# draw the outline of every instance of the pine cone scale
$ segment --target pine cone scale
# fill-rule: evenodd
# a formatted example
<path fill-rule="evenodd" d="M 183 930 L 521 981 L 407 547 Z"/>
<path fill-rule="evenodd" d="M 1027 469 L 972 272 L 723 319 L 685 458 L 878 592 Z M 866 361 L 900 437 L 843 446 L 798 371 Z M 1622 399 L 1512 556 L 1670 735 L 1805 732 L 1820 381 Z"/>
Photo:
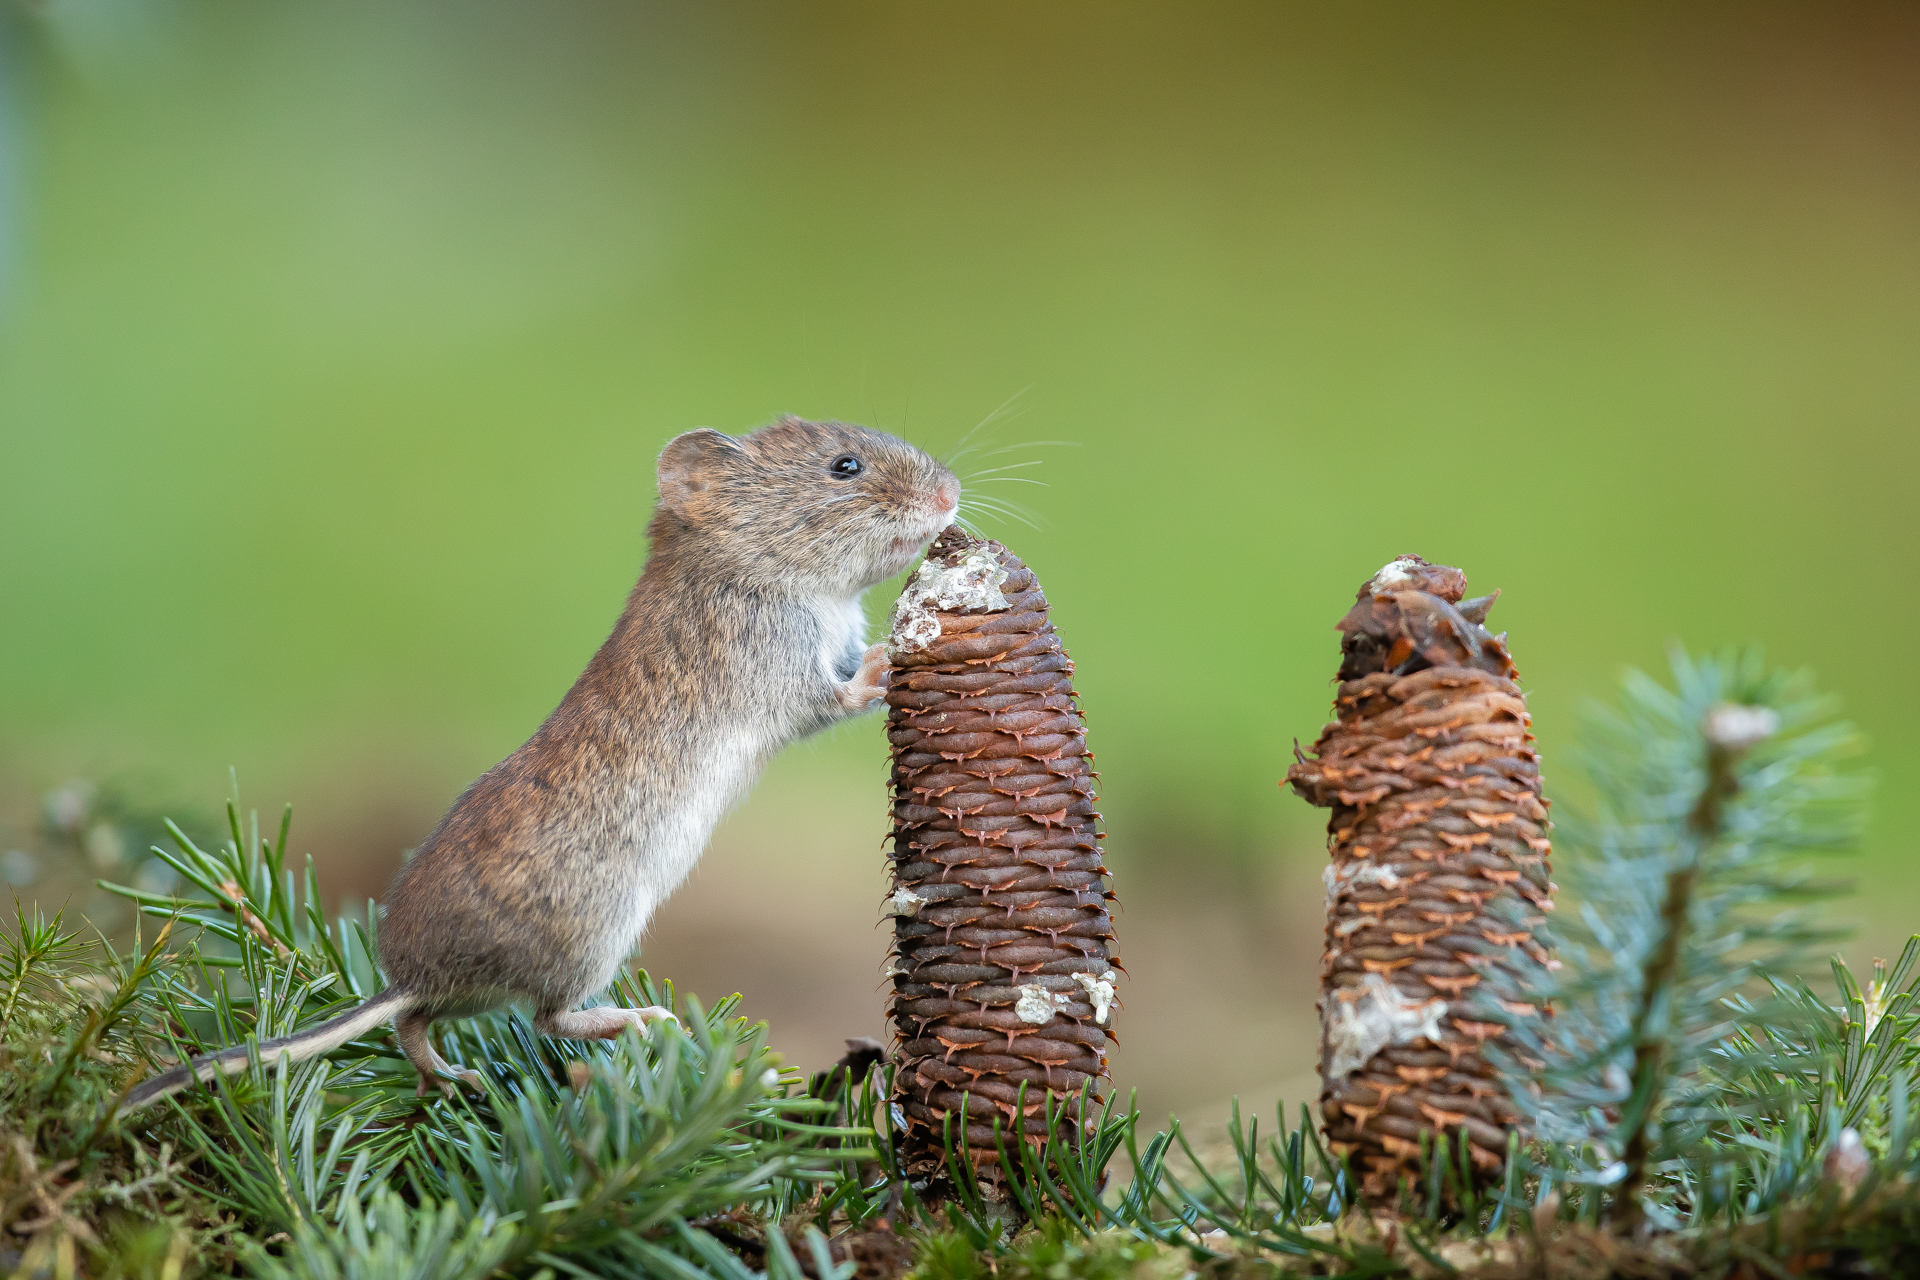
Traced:
<path fill-rule="evenodd" d="M 1547 956 L 1534 934 L 1551 902 L 1547 873 L 1548 827 L 1526 704 L 1503 640 L 1480 626 L 1494 597 L 1462 602 L 1466 577 L 1455 569 L 1404 556 L 1370 579 L 1338 626 L 1343 636 L 1335 717 L 1287 776 L 1301 797 L 1330 810 L 1326 949 L 1323 958 L 1322 1109 L 1327 1135 L 1337 1149 L 1354 1154 L 1368 1198 L 1386 1199 L 1418 1165 L 1421 1139 L 1444 1133 L 1465 1139 L 1472 1162 L 1486 1177 L 1497 1176 L 1520 1116 L 1485 1056 L 1486 1042 L 1504 1034 L 1503 1024 L 1484 1020 L 1476 994 L 1491 972 Z M 1533 1006 L 1506 1002 L 1508 1015 L 1539 1016 Z"/>
<path fill-rule="evenodd" d="M 892 769 L 894 955 L 890 962 L 902 1162 L 916 1179 L 945 1179 L 943 1127 L 949 1117 L 987 1194 L 1002 1195 L 992 1120 L 998 1117 L 1008 1138 L 1044 1141 L 1047 1099 L 1056 1098 L 1062 1140 L 1078 1140 L 1078 1092 L 1105 1080 L 1113 997 L 1112 927 L 1084 726 L 1071 685 L 1072 666 L 1047 616 L 1047 602 L 1032 573 L 1004 548 L 951 530 L 938 541 L 896 605 L 888 722 Z"/>

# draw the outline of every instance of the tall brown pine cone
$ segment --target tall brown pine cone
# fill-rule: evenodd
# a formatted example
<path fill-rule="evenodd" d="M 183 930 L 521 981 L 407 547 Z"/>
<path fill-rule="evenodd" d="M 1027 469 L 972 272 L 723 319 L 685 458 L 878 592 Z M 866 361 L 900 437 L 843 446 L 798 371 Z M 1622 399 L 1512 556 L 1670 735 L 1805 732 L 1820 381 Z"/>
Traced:
<path fill-rule="evenodd" d="M 938 1195 L 945 1182 L 943 1128 L 951 1115 L 955 1149 L 965 1148 L 984 1190 L 998 1196 L 1001 1182 L 994 1132 L 996 1118 L 1009 1149 L 1018 1136 L 1037 1147 L 1046 1143 L 1048 1097 L 1057 1099 L 1063 1139 L 1078 1139 L 1077 1100 L 1086 1082 L 1102 1088 L 1116 977 L 1112 928 L 1085 728 L 1071 686 L 1072 664 L 1047 616 L 1048 605 L 1031 570 L 1002 546 L 950 529 L 939 538 L 895 605 L 890 643 L 889 738 L 892 745 L 894 947 L 888 966 L 898 1056 L 894 1095 L 904 1166 Z"/>
<path fill-rule="evenodd" d="M 1498 1176 L 1520 1116 L 1482 1047 L 1505 1034 L 1501 1024 L 1473 1016 L 1484 974 L 1498 966 L 1519 977 L 1534 962 L 1553 963 L 1535 934 L 1550 907 L 1548 819 L 1525 701 L 1504 642 L 1481 625 L 1498 594 L 1463 602 L 1465 575 L 1408 555 L 1392 562 L 1361 587 L 1354 607 L 1340 623 L 1343 656 L 1333 722 L 1289 771 L 1288 781 L 1309 803 L 1331 808 L 1321 1012 L 1322 1115 L 1328 1139 L 1352 1160 L 1366 1196 L 1387 1199 L 1416 1167 L 1423 1133 L 1466 1138 L 1473 1165 L 1484 1179 Z M 1508 1016 L 1541 1016 L 1533 1006 L 1507 1002 Z"/>

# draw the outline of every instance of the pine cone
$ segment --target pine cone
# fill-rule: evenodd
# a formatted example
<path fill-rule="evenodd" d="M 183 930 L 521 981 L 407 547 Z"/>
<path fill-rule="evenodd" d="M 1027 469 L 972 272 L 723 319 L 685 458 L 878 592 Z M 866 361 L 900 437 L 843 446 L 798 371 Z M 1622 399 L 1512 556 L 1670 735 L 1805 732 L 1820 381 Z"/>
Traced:
<path fill-rule="evenodd" d="M 1329 1141 L 1352 1159 L 1368 1198 L 1387 1199 L 1417 1166 L 1422 1134 L 1464 1137 L 1479 1176 L 1497 1178 L 1521 1117 L 1482 1048 L 1506 1035 L 1501 1023 L 1474 1016 L 1482 977 L 1520 977 L 1536 963 L 1553 963 L 1536 933 L 1550 908 L 1548 819 L 1525 701 L 1504 642 L 1481 625 L 1499 593 L 1463 602 L 1465 575 L 1408 555 L 1392 562 L 1361 587 L 1354 607 L 1336 627 L 1344 634 L 1335 713 L 1308 757 L 1299 752 L 1286 780 L 1310 803 L 1329 808 L 1328 924 L 1322 970 L 1322 1115 Z M 1502 1002 L 1508 1017 L 1543 1017 L 1530 1005 Z"/>
<path fill-rule="evenodd" d="M 951 1115 L 955 1149 L 965 1148 L 984 1192 L 1001 1195 L 995 1121 L 1010 1152 L 1017 1139 L 1042 1148 L 1048 1139 L 1047 1103 L 1053 1097 L 1062 1140 L 1078 1140 L 1080 1091 L 1090 1080 L 1097 1097 L 1105 1079 L 1116 964 L 1110 952 L 1113 935 L 1084 726 L 1071 685 L 1072 664 L 1047 616 L 1048 605 L 1031 571 L 1004 547 L 949 528 L 935 543 L 893 609 L 888 725 L 893 761 L 893 891 L 886 910 L 895 917 L 891 1010 L 897 1037 L 896 1120 L 903 1123 L 901 1159 L 910 1176 L 944 1193 L 944 1129 Z"/>

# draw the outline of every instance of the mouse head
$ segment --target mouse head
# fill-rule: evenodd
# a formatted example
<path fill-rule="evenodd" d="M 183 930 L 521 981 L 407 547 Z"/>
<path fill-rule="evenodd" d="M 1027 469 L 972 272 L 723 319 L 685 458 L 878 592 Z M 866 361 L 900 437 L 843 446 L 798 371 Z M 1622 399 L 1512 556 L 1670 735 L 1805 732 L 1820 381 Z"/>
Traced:
<path fill-rule="evenodd" d="M 658 462 L 660 503 L 649 531 L 657 548 L 670 544 L 715 563 L 713 567 L 757 584 L 849 597 L 907 567 L 954 517 L 960 493 L 959 482 L 944 465 L 905 441 L 885 433 L 843 423 L 812 423 L 788 417 L 737 439 L 707 428 L 687 433 L 671 441 Z"/>

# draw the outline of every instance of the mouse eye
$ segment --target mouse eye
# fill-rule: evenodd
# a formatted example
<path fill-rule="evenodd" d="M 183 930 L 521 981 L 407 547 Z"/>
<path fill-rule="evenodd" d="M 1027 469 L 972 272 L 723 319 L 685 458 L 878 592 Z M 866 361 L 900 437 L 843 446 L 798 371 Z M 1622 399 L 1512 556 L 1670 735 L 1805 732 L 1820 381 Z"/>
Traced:
<path fill-rule="evenodd" d="M 832 461 L 829 465 L 829 471 L 835 478 L 846 479 L 859 475 L 863 470 L 863 464 L 855 455 L 843 454 Z"/>

